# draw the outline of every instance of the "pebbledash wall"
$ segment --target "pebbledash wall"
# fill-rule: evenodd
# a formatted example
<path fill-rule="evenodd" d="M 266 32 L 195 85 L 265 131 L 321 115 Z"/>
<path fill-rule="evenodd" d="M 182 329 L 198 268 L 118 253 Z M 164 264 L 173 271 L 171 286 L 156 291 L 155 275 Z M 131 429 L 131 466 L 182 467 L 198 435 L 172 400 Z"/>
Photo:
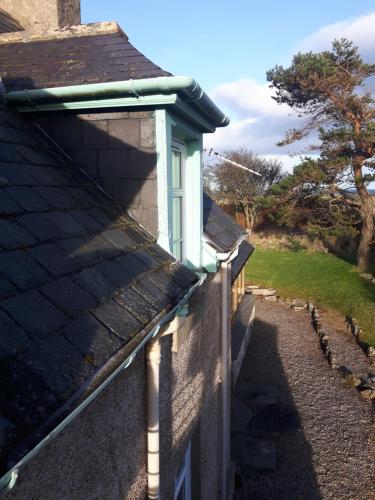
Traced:
<path fill-rule="evenodd" d="M 67 428 L 50 443 L 22 470 L 15 488 L 4 495 L 4 500 L 63 500 L 69 499 L 144 500 L 147 493 L 146 448 L 146 372 L 145 353 L 141 352 L 131 366 L 120 374 Z M 220 393 L 220 318 L 217 312 L 220 308 L 221 292 L 220 273 L 210 275 L 202 287 L 196 291 L 189 302 L 189 315 L 184 327 L 188 333 L 177 353 L 172 351 L 173 338 L 169 336 L 161 338 L 162 346 L 160 411 L 161 453 L 161 498 L 166 500 L 173 499 L 174 482 L 188 444 L 192 439 L 193 477 L 193 499 L 214 500 L 218 497 L 219 480 L 221 412 Z"/>
<path fill-rule="evenodd" d="M 157 159 L 155 141 L 155 119 L 153 111 L 133 111 L 131 112 L 122 112 L 71 114 L 47 114 L 43 117 L 38 116 L 38 122 L 47 133 L 72 157 L 75 162 L 83 168 L 103 186 L 114 198 L 119 204 L 126 208 L 131 216 L 156 236 L 158 228 L 156 163 Z"/>

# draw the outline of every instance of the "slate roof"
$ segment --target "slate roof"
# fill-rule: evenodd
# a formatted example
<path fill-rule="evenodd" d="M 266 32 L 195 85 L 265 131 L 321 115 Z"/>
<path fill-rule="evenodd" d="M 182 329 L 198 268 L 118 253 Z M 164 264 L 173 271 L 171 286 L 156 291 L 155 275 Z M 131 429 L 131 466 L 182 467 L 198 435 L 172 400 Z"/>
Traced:
<path fill-rule="evenodd" d="M 7 33 L 14 32 L 23 31 L 23 29 L 21 25 L 7 12 L 0 8 L 0 33 Z"/>
<path fill-rule="evenodd" d="M 93 25 L 85 25 L 81 27 L 74 27 L 70 30 L 64 29 L 43 38 L 35 39 L 26 35 L 15 38 L 10 37 L 0 40 L 0 65 L 2 78 L 8 91 L 74 85 L 109 82 L 171 75 L 152 62 L 134 47 L 116 23 L 98 23 Z"/>
<path fill-rule="evenodd" d="M 18 114 L 1 105 L 0 110 L 0 472 L 6 471 L 10 453 L 15 461 L 28 449 L 23 445 L 14 453 L 14 449 L 60 408 L 73 395 L 95 375 L 102 373 L 103 364 L 131 342 L 135 345 L 149 323 L 177 302 L 197 279 L 195 274 L 176 262 L 89 178 Z"/>
<path fill-rule="evenodd" d="M 246 231 L 238 224 L 234 221 L 232 217 L 227 214 L 204 192 L 203 199 L 203 227 L 205 235 L 210 245 L 217 251 L 223 253 L 231 251 L 236 245 L 239 239 L 246 235 Z"/>
<path fill-rule="evenodd" d="M 240 243 L 238 250 L 238 255 L 232 260 L 231 267 L 231 278 L 232 284 L 236 280 L 242 269 L 247 262 L 247 261 L 256 248 L 247 241 L 244 241 Z"/>

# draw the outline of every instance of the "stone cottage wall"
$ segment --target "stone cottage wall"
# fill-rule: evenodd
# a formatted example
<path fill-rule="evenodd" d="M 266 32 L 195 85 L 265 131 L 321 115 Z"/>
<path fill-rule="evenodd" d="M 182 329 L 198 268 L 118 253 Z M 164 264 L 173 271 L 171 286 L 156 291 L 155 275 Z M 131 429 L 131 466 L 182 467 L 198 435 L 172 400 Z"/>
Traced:
<path fill-rule="evenodd" d="M 102 185 L 111 196 L 121 205 L 141 224 L 149 230 L 152 234 L 157 235 L 157 196 L 155 126 L 154 111 L 132 111 L 130 112 L 117 112 L 73 114 L 46 113 L 43 117 L 38 116 L 38 122 L 42 127 L 73 159 L 77 164 L 83 168 Z"/>
<path fill-rule="evenodd" d="M 145 353 L 141 352 L 131 366 L 120 374 L 65 430 L 52 441 L 20 472 L 18 481 L 14 489 L 4 495 L 4 500 L 64 500 L 69 499 L 144 500 L 147 492 L 146 449 L 146 372 Z M 185 341 L 176 353 L 172 351 L 173 339 L 170 335 L 161 339 L 162 347 L 160 411 L 161 443 L 161 499 L 168 500 L 173 498 L 174 482 L 189 441 L 192 440 L 193 477 L 193 499 L 216 500 L 219 480 L 220 434 L 220 295 L 221 291 L 220 274 L 209 276 L 207 281 L 190 300 Z"/>

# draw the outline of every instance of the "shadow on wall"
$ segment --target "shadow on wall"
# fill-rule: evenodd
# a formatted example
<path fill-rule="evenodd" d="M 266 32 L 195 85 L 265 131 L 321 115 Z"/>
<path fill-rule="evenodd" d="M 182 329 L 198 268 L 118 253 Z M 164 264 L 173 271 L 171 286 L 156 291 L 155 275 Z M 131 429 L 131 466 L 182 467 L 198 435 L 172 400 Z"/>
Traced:
<path fill-rule="evenodd" d="M 190 334 L 177 353 L 172 352 L 172 340 L 170 336 L 162 339 L 162 362 L 160 366 L 161 388 L 160 402 L 161 426 L 160 432 L 161 440 L 161 476 L 163 480 L 161 487 L 161 498 L 169 498 L 169 492 L 173 490 L 173 481 L 177 477 L 190 441 L 192 441 L 192 481 L 194 498 L 206 498 L 217 494 L 219 481 L 217 466 L 220 461 L 220 413 L 220 395 L 218 379 L 218 372 L 220 365 L 221 325 L 220 311 L 221 289 L 219 280 L 213 280 L 211 275 L 202 287 L 196 291 L 189 301 L 189 314 L 185 327 Z M 206 487 L 206 492 L 200 489 Z"/>
<path fill-rule="evenodd" d="M 155 236 L 157 232 L 157 196 L 155 130 L 155 123 L 153 111 L 130 111 L 103 112 L 103 109 L 91 112 L 78 114 L 73 112 L 55 113 L 45 113 L 37 116 L 37 120 L 46 131 L 73 159 L 79 165 L 91 176 L 96 179 L 123 208 Z"/>
<path fill-rule="evenodd" d="M 278 333 L 274 325 L 255 319 L 248 349 L 239 377 L 234 396 L 234 411 L 241 411 L 241 404 L 245 403 L 242 415 L 233 415 L 232 427 L 233 453 L 242 463 L 235 499 L 278 500 L 288 500 L 302 498 L 312 500 L 321 500 L 321 496 L 315 473 L 311 447 L 304 435 L 298 410 L 295 405 L 278 351 L 277 341 Z M 263 445 L 269 450 L 267 461 L 258 451 Z M 249 422 L 244 424 L 247 416 Z"/>
<path fill-rule="evenodd" d="M 77 226 L 73 224 L 66 229 L 74 228 L 78 232 L 73 238 L 65 235 L 63 244 L 55 236 L 53 244 L 63 249 L 61 264 L 66 270 L 61 275 L 63 279 L 71 279 L 86 298 L 82 303 L 72 294 L 63 305 L 57 300 L 54 304 L 74 323 L 84 317 L 89 320 L 89 328 L 77 328 L 75 339 L 66 330 L 50 333 L 47 339 L 35 341 L 33 353 L 28 351 L 18 353 L 20 367 L 32 354 L 34 367 L 40 364 L 42 375 L 36 374 L 30 384 L 34 383 L 53 396 L 53 406 L 44 409 L 49 415 L 71 396 L 80 384 L 95 374 L 114 352 L 118 352 L 134 336 L 134 321 L 140 331 L 156 313 L 155 307 L 144 299 L 144 314 L 134 315 L 127 308 L 127 288 L 147 271 L 150 261 L 158 263 L 157 256 L 154 252 L 149 257 L 135 253 L 123 243 L 111 239 L 108 231 L 115 227 L 122 214 L 112 209 L 114 204 L 99 192 L 88 188 L 80 191 L 83 197 L 78 204 L 79 210 L 92 215 L 83 219 L 76 218 Z M 29 498 L 34 495 L 57 499 L 70 492 L 69 485 L 75 485 L 90 494 L 90 487 L 100 498 L 123 498 L 131 491 L 142 497 L 145 493 L 146 475 L 146 391 L 144 362 L 137 360 L 137 373 L 128 378 L 127 404 L 118 404 L 119 396 L 110 399 L 111 391 L 116 391 L 116 381 L 112 382 L 95 402 L 91 403 L 65 431 L 47 446 L 42 454 L 31 462 L 26 476 L 21 470 L 19 482 L 14 490 L 8 494 L 10 498 Z M 141 216 L 151 213 L 150 231 L 156 216 L 156 158 L 154 142 L 153 120 L 147 112 L 136 114 L 129 120 L 129 115 L 122 111 L 114 114 L 79 117 L 72 114 L 46 115 L 40 122 L 47 133 L 102 185 L 124 208 L 133 210 Z M 10 458 L 10 463 L 18 459 L 40 439 L 48 428 L 40 429 L 41 421 L 34 421 L 30 419 L 21 423 L 25 433 L 17 439 L 20 447 Z M 56 166 L 57 179 L 67 175 L 68 183 L 44 185 L 64 189 L 68 205 L 60 210 L 64 216 L 77 208 L 71 195 L 76 186 L 67 169 L 61 174 L 61 166 Z M 123 316 L 117 317 L 110 309 L 99 319 L 87 311 L 105 305 L 108 301 L 117 308 L 124 305 Z M 176 297 L 176 285 L 171 279 L 163 288 L 163 296 Z M 144 240 L 133 231 L 130 235 L 140 246 L 153 239 L 143 231 Z M 12 378 L 12 368 L 2 361 L 0 365 L 1 373 Z M 116 333 L 116 327 L 128 322 L 125 317 L 129 319 L 129 332 Z M 121 441 L 125 453 L 113 453 L 113 445 Z M 35 429 L 42 432 L 29 441 L 22 441 Z M 111 347 L 103 343 L 103 331 L 111 338 Z M 111 495 L 107 489 L 110 482 L 119 489 Z M 94 273 L 85 279 L 81 273 L 88 270 Z M 122 425 L 107 425 L 112 419 Z M 79 183 L 85 182 L 85 178 L 79 175 Z M 78 227 L 85 228 L 80 237 Z M 63 445 L 64 453 L 59 448 L 59 442 Z M 118 294 L 116 301 L 112 299 L 114 293 Z M 41 166 L 51 172 L 52 167 Z M 24 186 L 34 190 L 35 185 Z M 48 462 L 54 467 L 45 467 Z"/>

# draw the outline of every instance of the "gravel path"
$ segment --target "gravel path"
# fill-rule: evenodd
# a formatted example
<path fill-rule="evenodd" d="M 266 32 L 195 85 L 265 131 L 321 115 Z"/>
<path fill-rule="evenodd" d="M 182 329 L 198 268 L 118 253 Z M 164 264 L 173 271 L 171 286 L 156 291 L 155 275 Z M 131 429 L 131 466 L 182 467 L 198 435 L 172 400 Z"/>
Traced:
<path fill-rule="evenodd" d="M 339 500 L 375 500 L 375 445 L 374 408 L 372 404 L 364 401 L 354 389 L 346 386 L 342 378 L 334 371 L 330 370 L 322 354 L 305 311 L 294 312 L 284 303 L 268 303 L 258 299 L 256 306 L 256 316 L 252 335 L 233 398 L 233 453 L 238 462 L 235 499 L 272 500 L 326 499 Z"/>

